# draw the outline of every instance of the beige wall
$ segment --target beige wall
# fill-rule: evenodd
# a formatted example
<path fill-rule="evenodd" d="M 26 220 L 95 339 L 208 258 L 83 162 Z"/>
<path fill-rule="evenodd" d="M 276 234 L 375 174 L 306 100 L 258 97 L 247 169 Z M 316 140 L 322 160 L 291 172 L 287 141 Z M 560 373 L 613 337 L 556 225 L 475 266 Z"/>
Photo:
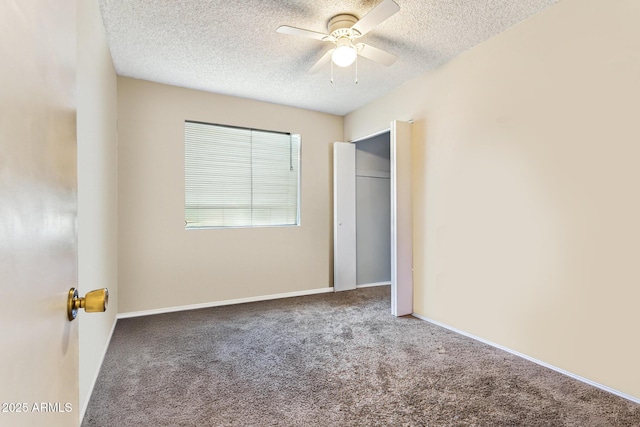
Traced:
<path fill-rule="evenodd" d="M 413 138 L 415 312 L 550 364 L 640 399 L 640 342 L 636 339 L 640 316 L 640 248 L 640 200 L 638 196 L 640 145 L 640 78 L 640 3 L 636 0 L 565 0 L 344 118 L 346 139 L 358 138 L 388 126 L 391 119 L 415 119 Z"/>
<path fill-rule="evenodd" d="M 221 95 L 191 90 L 127 78 L 118 77 L 119 189 L 119 276 L 120 292 L 119 309 L 121 313 L 324 288 L 331 286 L 331 266 L 330 143 L 343 138 L 343 117 Z M 184 230 L 184 123 L 186 119 L 301 134 L 301 226 L 296 227 Z"/>
<path fill-rule="evenodd" d="M 77 78 L 78 200 L 78 289 L 82 295 L 93 289 L 107 287 L 110 292 L 110 304 L 106 313 L 92 314 L 81 312 L 76 320 L 79 324 L 79 375 L 80 416 L 83 415 L 95 379 L 99 371 L 118 309 L 117 254 L 117 134 L 116 122 L 117 90 L 117 79 L 106 40 L 97 0 L 82 0 L 78 3 L 78 53 Z"/>

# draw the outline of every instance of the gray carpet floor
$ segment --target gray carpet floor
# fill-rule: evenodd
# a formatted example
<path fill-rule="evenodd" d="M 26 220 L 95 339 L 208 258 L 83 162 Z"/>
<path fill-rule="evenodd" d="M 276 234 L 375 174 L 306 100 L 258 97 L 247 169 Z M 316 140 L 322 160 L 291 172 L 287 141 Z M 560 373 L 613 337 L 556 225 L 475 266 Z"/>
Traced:
<path fill-rule="evenodd" d="M 510 354 L 412 317 L 395 318 L 389 314 L 390 300 L 389 287 L 378 287 L 340 293 L 300 297 L 119 320 L 116 327 L 83 422 L 83 426 L 515 426 L 640 426 L 640 406 Z"/>

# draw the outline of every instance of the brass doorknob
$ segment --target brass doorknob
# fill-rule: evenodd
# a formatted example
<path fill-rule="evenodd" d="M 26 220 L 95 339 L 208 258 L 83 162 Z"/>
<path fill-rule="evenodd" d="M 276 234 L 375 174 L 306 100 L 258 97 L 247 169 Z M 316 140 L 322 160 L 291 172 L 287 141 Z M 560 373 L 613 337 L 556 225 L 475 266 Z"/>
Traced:
<path fill-rule="evenodd" d="M 98 289 L 88 292 L 85 297 L 78 297 L 78 292 L 76 288 L 71 288 L 68 295 L 67 308 L 67 312 L 69 321 L 73 321 L 77 316 L 78 311 L 80 308 L 84 308 L 86 312 L 103 312 L 107 309 L 109 293 L 107 288 Z"/>

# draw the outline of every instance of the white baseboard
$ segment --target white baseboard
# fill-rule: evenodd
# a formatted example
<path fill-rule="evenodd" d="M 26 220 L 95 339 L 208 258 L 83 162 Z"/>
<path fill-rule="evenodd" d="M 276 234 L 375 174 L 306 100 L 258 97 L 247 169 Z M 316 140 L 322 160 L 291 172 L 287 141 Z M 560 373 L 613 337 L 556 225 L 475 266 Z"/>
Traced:
<path fill-rule="evenodd" d="M 640 399 L 611 388 L 588 379 L 577 375 L 565 370 L 554 366 L 498 344 L 492 342 L 455 328 L 418 314 L 412 313 L 414 317 L 441 327 L 483 343 L 507 352 L 562 374 L 577 380 L 636 403 L 640 404 Z"/>
<path fill-rule="evenodd" d="M 87 396 L 81 408 L 80 417 L 80 423 L 81 425 L 90 401 L 96 383 L 103 363 L 105 358 L 116 326 L 117 320 L 117 315 L 114 320 L 103 350 L 98 367 L 91 382 Z"/>
<path fill-rule="evenodd" d="M 234 299 L 187 305 L 131 312 L 119 313 L 116 319 L 121 319 L 135 317 L 159 314 L 182 311 L 238 304 L 263 301 L 277 299 L 335 292 L 333 287 L 283 293 Z"/>
<path fill-rule="evenodd" d="M 380 286 L 391 285 L 391 283 L 389 282 L 374 282 L 376 283 L 371 283 L 356 285 L 356 287 L 357 289 L 362 288 L 373 287 Z"/>

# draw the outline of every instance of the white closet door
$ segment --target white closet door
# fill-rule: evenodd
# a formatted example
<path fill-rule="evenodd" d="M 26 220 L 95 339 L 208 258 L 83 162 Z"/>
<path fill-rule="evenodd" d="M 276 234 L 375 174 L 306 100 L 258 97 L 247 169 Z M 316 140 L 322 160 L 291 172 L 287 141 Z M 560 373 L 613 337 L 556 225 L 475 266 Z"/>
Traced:
<path fill-rule="evenodd" d="M 333 148 L 333 163 L 334 174 L 333 178 L 334 192 L 334 292 L 356 289 L 356 183 L 355 160 L 355 144 L 339 142 L 335 142 Z"/>
<path fill-rule="evenodd" d="M 411 167 L 411 123 L 395 121 L 391 125 L 390 154 L 391 180 L 391 279 L 392 284 L 391 295 L 391 313 L 397 317 L 413 313 L 413 271 L 412 248 L 412 210 Z"/>

